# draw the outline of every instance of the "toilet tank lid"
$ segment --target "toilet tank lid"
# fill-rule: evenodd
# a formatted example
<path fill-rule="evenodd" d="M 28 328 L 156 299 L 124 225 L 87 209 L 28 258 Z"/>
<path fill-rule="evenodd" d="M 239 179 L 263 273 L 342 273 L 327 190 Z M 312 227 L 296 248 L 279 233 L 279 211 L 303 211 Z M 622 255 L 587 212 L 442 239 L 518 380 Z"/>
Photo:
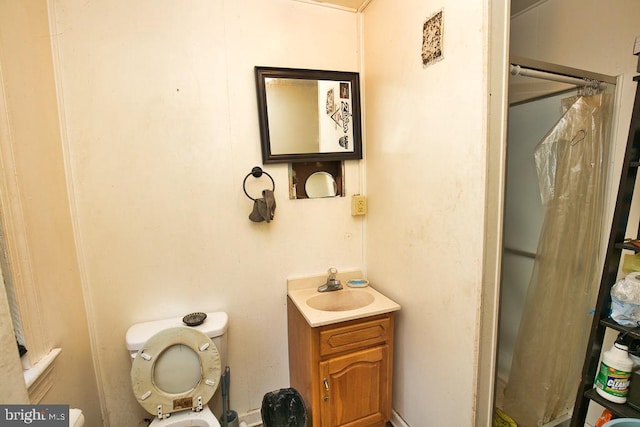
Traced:
<path fill-rule="evenodd" d="M 147 340 L 160 331 L 169 328 L 179 326 L 186 326 L 183 322 L 183 316 L 178 317 L 145 322 L 132 325 L 127 331 L 126 336 L 126 345 L 128 350 L 135 351 L 139 350 Z M 199 330 L 212 339 L 221 336 L 226 333 L 228 326 L 228 315 L 224 312 L 215 312 L 213 313 L 207 313 L 207 317 L 201 325 L 195 326 L 192 328 Z"/>

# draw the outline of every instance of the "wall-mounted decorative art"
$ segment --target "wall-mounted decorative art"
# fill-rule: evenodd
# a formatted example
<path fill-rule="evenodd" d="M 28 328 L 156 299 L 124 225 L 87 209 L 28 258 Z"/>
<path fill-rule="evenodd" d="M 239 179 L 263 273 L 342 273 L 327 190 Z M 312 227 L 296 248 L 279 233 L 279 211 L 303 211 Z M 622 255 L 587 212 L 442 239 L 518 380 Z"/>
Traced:
<path fill-rule="evenodd" d="M 440 10 L 426 20 L 423 25 L 422 61 L 424 67 L 428 66 L 443 59 L 443 10 Z"/>

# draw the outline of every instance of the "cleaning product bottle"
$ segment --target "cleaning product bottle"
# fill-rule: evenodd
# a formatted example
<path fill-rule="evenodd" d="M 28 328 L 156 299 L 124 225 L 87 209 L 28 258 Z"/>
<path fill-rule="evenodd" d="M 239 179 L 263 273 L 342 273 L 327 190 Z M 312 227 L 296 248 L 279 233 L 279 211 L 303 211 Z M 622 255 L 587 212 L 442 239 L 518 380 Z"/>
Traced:
<path fill-rule="evenodd" d="M 595 380 L 595 385 L 597 393 L 606 399 L 615 403 L 625 403 L 627 399 L 633 362 L 628 354 L 628 347 L 617 340 L 610 350 L 603 354 L 601 365 Z"/>
<path fill-rule="evenodd" d="M 608 409 L 604 409 L 602 413 L 598 419 L 596 421 L 595 427 L 603 427 L 605 424 L 613 419 L 613 415 L 611 411 Z"/>

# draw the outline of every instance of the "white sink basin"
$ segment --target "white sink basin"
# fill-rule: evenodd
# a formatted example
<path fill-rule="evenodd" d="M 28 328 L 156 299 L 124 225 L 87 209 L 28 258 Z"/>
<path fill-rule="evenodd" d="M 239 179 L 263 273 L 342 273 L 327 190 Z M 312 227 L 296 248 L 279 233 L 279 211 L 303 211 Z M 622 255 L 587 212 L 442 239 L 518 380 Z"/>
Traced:
<path fill-rule="evenodd" d="M 313 296 L 306 301 L 307 305 L 317 310 L 326 311 L 345 311 L 358 309 L 366 306 L 372 303 L 375 298 L 372 294 L 361 290 L 345 290 L 341 291 L 326 292 L 315 296 Z"/>
<path fill-rule="evenodd" d="M 348 288 L 345 283 L 349 279 L 362 277 L 360 272 L 349 272 L 337 275 L 342 282 L 345 289 L 321 293 L 317 291 L 317 287 L 325 282 L 326 275 L 288 280 L 288 296 L 312 328 L 320 326 L 396 311 L 400 309 L 399 305 L 370 286 L 362 288 Z"/>

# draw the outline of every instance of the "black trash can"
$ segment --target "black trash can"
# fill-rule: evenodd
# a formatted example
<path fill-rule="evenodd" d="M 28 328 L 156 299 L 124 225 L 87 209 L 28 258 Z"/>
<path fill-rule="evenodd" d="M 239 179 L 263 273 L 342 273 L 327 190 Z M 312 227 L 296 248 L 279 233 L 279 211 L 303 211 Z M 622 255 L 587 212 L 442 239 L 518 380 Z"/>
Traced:
<path fill-rule="evenodd" d="M 306 427 L 306 410 L 304 402 L 297 390 L 290 388 L 285 388 L 276 391 L 270 392 L 264 395 L 261 408 L 261 414 L 264 427 Z"/>

